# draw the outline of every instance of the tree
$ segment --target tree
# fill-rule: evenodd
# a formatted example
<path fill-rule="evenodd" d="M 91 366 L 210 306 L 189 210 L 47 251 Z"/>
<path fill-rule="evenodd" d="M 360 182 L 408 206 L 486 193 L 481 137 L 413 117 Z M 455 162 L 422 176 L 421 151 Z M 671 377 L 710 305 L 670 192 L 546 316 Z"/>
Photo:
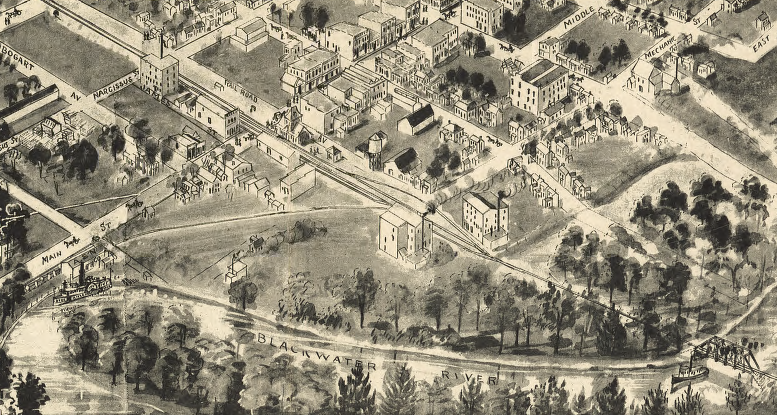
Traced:
<path fill-rule="evenodd" d="M 5 141 L 9 139 L 13 136 L 13 133 L 11 129 L 9 124 L 4 120 L 3 121 L 0 125 L 0 142 Z"/>
<path fill-rule="evenodd" d="M 482 382 L 478 382 L 474 377 L 468 382 L 466 383 L 459 396 L 460 404 L 460 412 L 464 415 L 476 415 L 483 414 L 485 409 L 486 392 L 482 390 Z"/>
<path fill-rule="evenodd" d="M 378 283 L 375 281 L 373 271 L 369 268 L 365 271 L 359 270 L 355 270 L 351 281 L 351 286 L 346 288 L 343 298 L 343 305 L 348 308 L 354 308 L 358 309 L 360 317 L 360 328 L 364 329 L 364 321 L 365 313 L 373 306 L 378 287 Z"/>
<path fill-rule="evenodd" d="M 686 264 L 679 262 L 675 262 L 674 264 L 667 267 L 664 272 L 662 281 L 660 281 L 660 285 L 663 292 L 669 301 L 675 301 L 678 305 L 677 318 L 680 319 L 682 311 L 683 301 L 683 295 L 687 289 L 691 276 L 690 268 Z"/>
<path fill-rule="evenodd" d="M 607 46 L 605 46 L 600 53 L 599 57 L 598 58 L 598 62 L 605 68 L 608 66 L 612 59 L 613 58 L 611 49 Z"/>
<path fill-rule="evenodd" d="M 626 398 L 625 391 L 619 387 L 618 379 L 617 376 L 601 390 L 596 393 L 595 398 L 594 415 L 626 415 Z"/>
<path fill-rule="evenodd" d="M 617 254 L 609 254 L 605 257 L 603 267 L 609 271 L 605 274 L 607 278 L 600 280 L 600 285 L 608 289 L 609 293 L 609 300 L 612 305 L 613 301 L 613 294 L 615 290 L 625 292 L 627 287 L 626 284 L 626 264 L 624 258 Z"/>
<path fill-rule="evenodd" d="M 751 396 L 747 389 L 747 386 L 742 381 L 740 372 L 733 384 L 729 384 L 729 390 L 726 394 L 726 406 L 737 415 L 742 411 L 747 409 Z"/>
<path fill-rule="evenodd" d="M 470 300 L 470 293 L 471 285 L 469 281 L 463 278 L 463 273 L 459 274 L 459 278 L 455 279 L 452 284 L 452 291 L 455 296 L 455 303 L 457 307 L 457 332 L 461 334 L 461 326 L 464 308 L 467 306 Z"/>
<path fill-rule="evenodd" d="M 617 59 L 620 66 L 623 60 L 631 60 L 631 53 L 627 44 L 624 39 L 620 39 L 618 44 L 613 49 L 612 54 L 612 58 Z"/>
<path fill-rule="evenodd" d="M 272 3 L 269 8 L 271 16 L 274 16 L 276 12 L 277 8 L 276 4 L 274 3 Z"/>
<path fill-rule="evenodd" d="M 142 118 L 135 120 L 133 119 L 129 124 L 127 130 L 128 135 L 136 140 L 136 142 L 140 144 L 144 142 L 147 137 L 151 136 L 152 132 L 151 128 L 147 119 Z"/>
<path fill-rule="evenodd" d="M 573 249 L 568 245 L 567 245 L 562 242 L 557 248 L 556 253 L 553 258 L 553 266 L 559 270 L 563 271 L 564 278 L 566 281 L 568 271 L 574 270 L 578 264 L 577 258 L 576 260 Z"/>
<path fill-rule="evenodd" d="M 598 303 L 598 296 L 592 292 L 584 292 L 578 306 L 581 319 L 578 319 L 575 329 L 576 333 L 580 333 L 579 355 L 582 356 L 586 337 L 593 332 L 598 331 L 603 323 L 604 315 L 603 309 Z"/>
<path fill-rule="evenodd" d="M 28 160 L 38 165 L 39 169 L 39 175 L 42 179 L 42 174 L 44 166 L 48 164 L 51 159 L 52 155 L 51 150 L 44 146 L 39 141 L 29 153 L 28 156 Z"/>
<path fill-rule="evenodd" d="M 657 388 L 649 390 L 647 395 L 644 399 L 643 409 L 644 415 L 669 415 L 668 398 L 668 393 L 661 388 L 661 384 L 659 384 Z"/>
<path fill-rule="evenodd" d="M 163 147 L 160 153 L 160 159 L 163 164 L 166 164 L 172 160 L 174 153 L 173 155 L 173 150 L 168 147 L 164 146 L 166 147 Z"/>
<path fill-rule="evenodd" d="M 488 97 L 496 97 L 497 95 L 497 90 L 494 82 L 490 79 L 483 84 L 482 88 L 482 92 Z"/>
<path fill-rule="evenodd" d="M 406 363 L 401 365 L 395 363 L 392 369 L 388 370 L 384 377 L 382 401 L 380 407 L 380 411 L 381 415 L 414 415 L 416 412 L 416 402 L 418 399 L 418 394 L 416 390 L 416 381 Z"/>
<path fill-rule="evenodd" d="M 461 165 L 461 157 L 458 152 L 451 154 L 451 157 L 448 162 L 447 169 L 450 171 L 456 171 Z"/>
<path fill-rule="evenodd" d="M 481 302 L 483 299 L 483 294 L 486 287 L 490 284 L 491 271 L 486 264 L 479 264 L 474 266 L 470 266 L 467 271 L 467 277 L 475 291 L 476 297 L 476 331 L 479 331 Z"/>
<path fill-rule="evenodd" d="M 517 282 L 510 278 L 506 278 L 486 296 L 485 303 L 489 308 L 488 321 L 492 324 L 499 334 L 499 349 L 498 354 L 502 354 L 504 343 L 504 335 L 506 330 L 513 325 L 518 317 L 518 310 L 515 305 L 515 296 L 513 290 Z"/>
<path fill-rule="evenodd" d="M 288 26 L 291 26 L 291 21 L 293 20 L 294 12 L 290 11 L 287 16 L 288 20 Z"/>
<path fill-rule="evenodd" d="M 449 305 L 449 298 L 444 286 L 433 285 L 426 290 L 423 301 L 424 301 L 423 311 L 425 316 L 434 319 L 436 332 L 440 330 L 442 317 Z"/>
<path fill-rule="evenodd" d="M 474 39 L 474 41 L 476 52 L 480 52 L 485 51 L 486 47 L 487 46 L 485 37 L 481 34 L 478 34 Z"/>
<path fill-rule="evenodd" d="M 112 157 L 116 160 L 118 154 L 123 152 L 126 144 L 126 140 L 124 136 L 118 128 L 116 128 L 116 133 L 111 140 L 111 144 L 110 145 Z"/>
<path fill-rule="evenodd" d="M 11 370 L 13 361 L 8 355 L 6 349 L 0 349 L 0 390 L 7 390 L 11 388 L 13 381 L 13 374 Z"/>
<path fill-rule="evenodd" d="M 110 332 L 112 336 L 115 336 L 117 330 L 122 324 L 117 313 L 115 309 L 111 307 L 103 309 L 98 317 L 99 322 L 98 324 L 98 328 L 106 332 Z"/>
<path fill-rule="evenodd" d="M 242 310 L 245 310 L 247 305 L 255 303 L 258 293 L 258 287 L 255 282 L 248 280 L 246 277 L 230 283 L 230 287 L 228 291 L 230 303 L 240 304 Z"/>
<path fill-rule="evenodd" d="M 8 106 L 12 105 L 18 100 L 19 89 L 16 83 L 11 83 L 4 86 L 4 96 L 8 102 Z"/>
<path fill-rule="evenodd" d="M 301 8 L 299 17 L 302 22 L 303 28 L 307 28 L 313 26 L 315 17 L 316 11 L 311 1 L 308 1 L 303 4 Z"/>
<path fill-rule="evenodd" d="M 704 415 L 702 397 L 698 392 L 694 393 L 692 392 L 691 385 L 689 384 L 683 396 L 677 398 L 674 403 L 674 415 Z"/>
<path fill-rule="evenodd" d="M 461 93 L 461 96 L 462 100 L 468 101 L 472 99 L 472 94 L 470 89 L 468 88 L 464 88 Z"/>
<path fill-rule="evenodd" d="M 46 391 L 45 385 L 38 376 L 29 371 L 23 380 L 20 372 L 18 375 L 19 384 L 15 387 L 17 405 L 21 411 L 21 415 L 40 415 L 40 410 L 41 406 L 45 405 L 50 399 Z"/>
<path fill-rule="evenodd" d="M 338 382 L 338 388 L 339 394 L 337 398 L 336 405 L 339 414 L 346 415 L 370 415 L 375 413 L 375 400 L 376 396 L 373 390 L 371 394 L 371 386 L 369 374 L 364 375 L 363 366 L 359 365 L 351 369 L 351 372 L 346 379 L 340 378 Z"/>
<path fill-rule="evenodd" d="M 97 167 L 99 157 L 97 151 L 91 143 L 84 139 L 69 148 L 67 156 L 65 158 L 67 165 L 66 171 L 69 178 L 77 177 L 83 182 L 87 177 L 87 172 L 94 173 Z"/>
<path fill-rule="evenodd" d="M 469 78 L 469 73 L 467 70 L 460 66 L 456 69 L 456 82 L 461 85 L 465 85 L 468 82 Z"/>
<path fill-rule="evenodd" d="M 173 350 L 164 349 L 156 362 L 156 371 L 160 378 L 160 398 L 164 401 L 171 395 L 179 390 L 179 380 L 184 368 L 184 364 L 177 354 Z"/>
<path fill-rule="evenodd" d="M 395 331 L 399 332 L 399 321 L 404 307 L 410 307 L 413 303 L 412 298 L 413 294 L 408 287 L 402 284 L 391 283 L 386 285 L 383 302 L 384 306 L 385 317 L 394 323 Z"/>
<path fill-rule="evenodd" d="M 151 338 L 144 336 L 136 336 L 129 339 L 124 347 L 123 353 L 125 372 L 126 370 L 127 381 L 132 380 L 134 381 L 136 393 L 140 391 L 140 383 L 154 367 L 159 354 L 159 348 Z"/>
<path fill-rule="evenodd" d="M 482 73 L 478 72 L 472 72 L 469 76 L 469 82 L 471 86 L 477 90 L 479 90 L 482 85 L 483 85 L 484 81 L 484 77 Z"/>
<path fill-rule="evenodd" d="M 570 39 L 564 52 L 566 54 L 573 55 L 577 53 L 578 43 L 574 39 Z"/>
<path fill-rule="evenodd" d="M 439 178 L 444 174 L 445 170 L 445 165 L 438 159 L 433 159 L 431 163 L 427 166 L 426 173 L 433 178 Z"/>
<path fill-rule="evenodd" d="M 449 83 L 453 83 L 456 81 L 456 77 L 457 73 L 456 69 L 451 68 L 446 71 L 445 77 L 446 75 L 446 81 Z"/>
<path fill-rule="evenodd" d="M 655 300 L 647 295 L 640 301 L 639 316 L 642 322 L 643 347 L 643 351 L 647 351 L 648 345 L 650 338 L 657 338 L 660 336 L 661 332 L 659 328 L 659 324 L 661 320 L 660 316 L 656 310 Z"/>
<path fill-rule="evenodd" d="M 547 326 L 553 333 L 550 339 L 553 343 L 554 347 L 554 355 L 558 354 L 559 349 L 561 342 L 561 335 L 563 330 L 574 326 L 575 319 L 574 312 L 575 308 L 573 295 L 570 288 L 562 290 L 557 289 L 552 283 L 549 283 L 548 291 L 541 294 L 542 304 L 542 316 Z"/>
<path fill-rule="evenodd" d="M 591 51 L 591 47 L 583 40 L 577 46 L 575 54 L 580 61 L 587 61 Z"/>
<path fill-rule="evenodd" d="M 599 355 L 604 356 L 614 356 L 621 355 L 625 352 L 625 348 L 627 339 L 627 332 L 620 320 L 620 316 L 616 311 L 613 303 L 607 313 L 606 318 L 602 320 L 597 330 L 596 344 Z"/>
<path fill-rule="evenodd" d="M 534 387 L 531 392 L 532 398 L 532 406 L 529 413 L 536 414 L 571 415 L 568 404 L 569 400 L 569 394 L 565 387 L 565 380 L 559 384 L 555 376 L 550 376 L 548 381 Z"/>
<path fill-rule="evenodd" d="M 316 11 L 316 20 L 315 24 L 319 31 L 324 30 L 330 18 L 327 7 L 321 6 Z"/>

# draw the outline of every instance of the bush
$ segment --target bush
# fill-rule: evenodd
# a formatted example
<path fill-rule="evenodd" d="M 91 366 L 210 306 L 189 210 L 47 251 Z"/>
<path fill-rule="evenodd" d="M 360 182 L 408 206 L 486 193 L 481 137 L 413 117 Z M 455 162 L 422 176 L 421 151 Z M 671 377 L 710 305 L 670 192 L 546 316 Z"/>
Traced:
<path fill-rule="evenodd" d="M 139 7 L 138 3 L 134 2 L 132 2 L 128 5 L 128 9 L 133 12 L 137 11 Z"/>

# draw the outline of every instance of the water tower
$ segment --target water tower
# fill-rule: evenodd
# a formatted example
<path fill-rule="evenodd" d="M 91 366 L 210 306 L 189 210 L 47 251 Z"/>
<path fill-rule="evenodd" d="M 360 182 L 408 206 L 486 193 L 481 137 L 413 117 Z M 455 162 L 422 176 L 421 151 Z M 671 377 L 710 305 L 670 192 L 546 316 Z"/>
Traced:
<path fill-rule="evenodd" d="M 369 161 L 369 166 L 371 170 L 376 171 L 382 170 L 382 152 L 386 144 L 388 137 L 386 133 L 382 131 L 379 131 L 369 137 L 368 142 L 367 156 Z"/>

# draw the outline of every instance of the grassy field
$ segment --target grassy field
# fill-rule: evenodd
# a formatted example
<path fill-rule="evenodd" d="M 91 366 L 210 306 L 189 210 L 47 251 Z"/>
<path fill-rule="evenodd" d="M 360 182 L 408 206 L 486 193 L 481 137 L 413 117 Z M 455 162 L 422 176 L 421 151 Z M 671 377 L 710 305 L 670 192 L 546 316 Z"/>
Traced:
<path fill-rule="evenodd" d="M 11 261 L 5 264 L 0 274 L 4 274 L 8 270 L 7 266 L 11 264 L 11 262 L 22 263 L 27 261 L 59 242 L 68 237 L 69 233 L 45 217 L 39 214 L 33 214 L 25 221 L 25 226 L 28 230 L 27 235 L 29 246 L 26 252 L 21 252 L 17 251 Z"/>
<path fill-rule="evenodd" d="M 526 16 L 526 21 L 525 28 L 518 38 L 509 42 L 519 47 L 522 47 L 545 32 L 553 28 L 575 12 L 580 7 L 576 4 L 571 2 L 559 9 L 552 12 L 545 11 L 536 1 L 532 1 L 525 12 Z M 499 32 L 495 37 L 506 40 L 503 32 Z"/>
<path fill-rule="evenodd" d="M 94 145 L 98 152 L 98 164 L 94 173 L 89 173 L 85 181 L 81 181 L 76 178 L 63 180 L 62 175 L 57 175 L 56 180 L 52 173 L 45 171 L 41 178 L 38 166 L 26 161 L 21 160 L 15 164 L 16 172 L 12 173 L 4 169 L 0 174 L 5 179 L 14 182 L 41 200 L 55 208 L 72 207 L 78 205 L 89 204 L 78 209 L 73 208 L 62 211 L 69 217 L 79 223 L 84 225 L 101 216 L 124 202 L 123 196 L 135 194 L 147 186 L 148 180 L 143 178 L 140 174 L 135 174 L 129 183 L 123 186 L 117 184 L 116 180 L 122 163 L 114 161 L 110 153 L 103 150 L 96 142 L 96 135 L 95 131 L 87 139 Z M 111 198 L 118 198 L 109 202 L 101 203 L 90 203 Z M 58 193 L 54 185 L 55 179 L 58 184 Z"/>
<path fill-rule="evenodd" d="M 714 80 L 707 82 L 715 94 L 740 114 L 751 121 L 758 128 L 767 133 L 773 133 L 777 130 L 774 126 L 773 120 L 777 119 L 777 85 L 770 80 L 773 73 L 773 68 L 777 67 L 777 50 L 772 50 L 763 57 L 756 63 L 735 59 L 728 58 L 713 52 L 695 54 L 696 62 L 714 61 L 716 66 L 716 75 Z"/>
<path fill-rule="evenodd" d="M 662 165 L 676 160 L 678 156 L 676 149 L 670 147 L 658 148 L 642 144 L 635 143 L 628 138 L 617 136 L 604 136 L 601 141 L 585 145 L 573 151 L 573 160 L 568 163 L 570 171 L 577 171 L 593 189 L 591 198 L 595 207 L 613 200 L 630 186 L 635 180 Z"/>
<path fill-rule="evenodd" d="M 44 14 L 29 20 L 22 24 L 3 31 L 0 35 L 0 39 L 34 62 L 83 92 L 88 94 L 131 72 L 135 67 L 129 60 L 72 32 L 65 27 Z"/>
<path fill-rule="evenodd" d="M 768 16 L 777 16 L 777 2 L 767 0 L 753 1 L 753 5 L 744 9 L 738 13 L 734 13 L 718 12 L 718 18 L 720 23 L 714 27 L 704 24 L 700 26 L 701 29 L 712 34 L 724 37 L 730 40 L 748 45 L 756 41 L 763 33 L 756 29 L 754 22 L 762 12 L 766 12 Z"/>
<path fill-rule="evenodd" d="M 227 79 L 237 83 L 261 99 L 277 107 L 285 106 L 290 95 L 280 89 L 280 80 L 284 72 L 279 66 L 277 60 L 283 53 L 283 44 L 274 38 L 270 38 L 265 42 L 249 52 L 245 52 L 231 46 L 227 41 L 214 44 L 195 54 L 192 59 Z"/>
<path fill-rule="evenodd" d="M 742 136 L 741 132 L 716 115 L 708 111 L 696 102 L 689 93 L 678 95 L 659 95 L 656 99 L 659 108 L 665 113 L 670 114 L 679 120 L 682 120 L 686 127 L 718 148 L 726 152 L 754 171 L 772 180 L 777 180 L 777 168 L 760 149 L 758 143 Z M 747 89 L 754 88 L 751 84 Z"/>
<path fill-rule="evenodd" d="M 151 135 L 160 139 L 164 139 L 171 135 L 180 134 L 185 126 L 198 132 L 201 138 L 206 141 L 206 148 L 210 148 L 218 141 L 196 122 L 185 117 L 163 104 L 144 92 L 137 85 L 131 85 L 101 101 L 101 105 L 115 112 L 120 116 L 128 120 L 146 119 L 151 129 Z"/>
<path fill-rule="evenodd" d="M 608 21 L 602 21 L 595 16 L 591 16 L 565 34 L 561 39 L 568 40 L 574 40 L 579 43 L 583 40 L 592 48 L 587 60 L 595 69 L 599 64 L 598 58 L 604 46 L 608 46 L 612 49 L 622 39 L 627 43 L 633 59 L 641 56 L 644 51 L 656 41 L 650 36 L 641 34 L 637 29 L 629 30 L 622 24 L 613 25 Z M 608 74 L 617 75 L 630 66 L 631 60 L 620 62 L 615 61 L 611 62 L 604 71 L 597 71 L 591 75 L 594 79 L 601 80 Z"/>

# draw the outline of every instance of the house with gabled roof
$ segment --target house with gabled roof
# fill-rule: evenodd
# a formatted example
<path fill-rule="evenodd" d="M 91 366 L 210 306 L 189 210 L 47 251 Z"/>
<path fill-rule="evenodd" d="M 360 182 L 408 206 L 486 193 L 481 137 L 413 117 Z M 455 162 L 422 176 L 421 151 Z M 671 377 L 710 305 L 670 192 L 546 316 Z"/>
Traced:
<path fill-rule="evenodd" d="M 431 105 L 427 104 L 409 114 L 397 122 L 397 130 L 402 133 L 409 135 L 416 135 L 434 122 L 434 111 Z"/>

